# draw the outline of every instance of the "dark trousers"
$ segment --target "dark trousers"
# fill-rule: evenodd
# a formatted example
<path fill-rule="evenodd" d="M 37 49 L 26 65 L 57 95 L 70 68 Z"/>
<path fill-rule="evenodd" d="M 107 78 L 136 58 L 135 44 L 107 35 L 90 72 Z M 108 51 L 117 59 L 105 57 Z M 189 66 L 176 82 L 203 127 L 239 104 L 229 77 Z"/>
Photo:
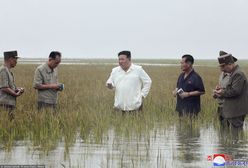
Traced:
<path fill-rule="evenodd" d="M 188 111 L 182 110 L 178 112 L 178 116 L 181 117 L 188 117 L 193 118 L 197 117 L 199 112 L 193 111 Z"/>
<path fill-rule="evenodd" d="M 8 116 L 10 121 L 14 119 L 15 115 L 14 117 L 14 112 L 15 106 L 13 105 L 4 104 L 0 104 L 0 107 L 6 111 L 8 112 Z"/>
<path fill-rule="evenodd" d="M 243 128 L 243 126 L 245 118 L 246 115 L 244 115 L 237 117 L 229 118 L 225 118 L 222 116 L 222 112 L 223 108 L 222 107 L 218 107 L 219 119 L 221 126 L 225 127 L 238 128 Z"/>
<path fill-rule="evenodd" d="M 51 104 L 43 102 L 38 102 L 38 111 L 49 109 L 52 109 L 54 112 L 56 109 L 56 104 Z"/>

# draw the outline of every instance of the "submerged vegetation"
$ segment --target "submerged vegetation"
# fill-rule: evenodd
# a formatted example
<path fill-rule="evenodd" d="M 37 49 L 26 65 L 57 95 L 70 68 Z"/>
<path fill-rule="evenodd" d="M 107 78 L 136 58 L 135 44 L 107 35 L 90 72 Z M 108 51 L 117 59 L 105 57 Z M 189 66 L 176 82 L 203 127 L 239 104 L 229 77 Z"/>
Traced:
<path fill-rule="evenodd" d="M 175 99 L 171 93 L 175 86 L 180 70 L 180 66 L 163 67 L 157 66 L 145 66 L 143 67 L 153 80 L 152 87 L 148 96 L 144 102 L 144 111 L 137 114 L 124 114 L 118 113 L 113 110 L 114 92 L 105 87 L 106 80 L 113 67 L 112 65 L 59 65 L 59 81 L 65 84 L 65 90 L 59 93 L 58 110 L 54 113 L 50 111 L 38 112 L 36 105 L 36 91 L 32 88 L 33 76 L 36 65 L 28 65 L 18 64 L 14 71 L 17 86 L 21 86 L 25 88 L 25 93 L 17 99 L 17 108 L 15 112 L 15 118 L 11 123 L 8 119 L 6 112 L 2 110 L 0 112 L 0 149 L 10 153 L 17 142 L 22 141 L 27 143 L 31 150 L 35 150 L 42 151 L 45 155 L 56 148 L 59 142 L 64 142 L 66 154 L 78 138 L 84 143 L 90 143 L 99 144 L 103 143 L 105 138 L 109 138 L 109 130 L 113 131 L 115 135 L 114 139 L 123 138 L 130 140 L 135 139 L 137 140 L 142 139 L 149 147 L 151 130 L 158 128 L 165 131 L 175 124 L 179 124 L 178 114 L 175 111 Z M 218 66 L 213 67 L 195 66 L 196 71 L 202 76 L 206 90 L 206 94 L 201 97 L 202 110 L 198 118 L 194 119 L 193 123 L 193 127 L 207 127 L 211 126 L 218 127 L 218 123 L 216 111 L 216 103 L 212 96 L 212 90 L 217 83 L 219 74 Z M 160 164 L 164 165 L 163 160 L 161 161 L 160 153 L 158 150 L 158 159 Z M 242 68 L 248 73 L 248 66 Z M 186 123 L 192 121 L 188 119 L 184 119 Z"/>

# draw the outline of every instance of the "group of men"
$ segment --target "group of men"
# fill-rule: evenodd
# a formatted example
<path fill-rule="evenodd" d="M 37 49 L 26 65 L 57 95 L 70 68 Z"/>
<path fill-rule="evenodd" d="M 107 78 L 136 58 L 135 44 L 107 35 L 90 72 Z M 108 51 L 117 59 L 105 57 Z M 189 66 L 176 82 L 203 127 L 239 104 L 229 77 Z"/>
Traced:
<path fill-rule="evenodd" d="M 222 125 L 227 125 L 228 127 L 239 128 L 243 127 L 245 117 L 248 112 L 248 83 L 245 75 L 236 63 L 237 59 L 230 54 L 223 51 L 220 51 L 218 59 L 220 68 L 222 72 L 220 76 L 219 83 L 213 91 L 213 97 L 218 100 L 218 109 L 219 119 Z M 106 83 L 107 88 L 115 90 L 114 109 L 121 112 L 126 113 L 142 111 L 143 103 L 151 88 L 152 80 L 142 67 L 132 63 L 130 51 L 122 51 L 118 53 L 119 65 L 113 69 Z M 193 56 L 187 54 L 182 56 L 181 63 L 181 67 L 182 73 L 179 75 L 175 89 L 172 93 L 177 98 L 176 109 L 180 117 L 185 116 L 196 117 L 201 110 L 200 98 L 205 92 L 205 88 L 201 76 L 193 69 L 194 60 Z M 63 90 L 64 86 L 63 84 L 58 83 L 57 71 L 56 67 L 61 63 L 61 53 L 53 50 L 50 54 L 47 62 L 37 67 L 34 78 L 33 87 L 38 90 L 38 110 L 49 108 L 55 109 L 57 101 L 57 92 Z M 24 93 L 24 88 L 15 86 L 14 77 L 10 69 L 16 67 L 18 56 L 16 51 L 9 51 L 4 53 L 4 64 L 0 68 L 0 105 L 9 112 L 10 117 L 13 118 L 13 110 L 16 104 L 16 98 Z"/>
<path fill-rule="evenodd" d="M 219 83 L 213 91 L 213 97 L 218 100 L 218 112 L 221 125 L 226 125 L 231 128 L 238 129 L 243 127 L 245 117 L 248 112 L 248 83 L 246 77 L 238 65 L 234 63 L 238 60 L 230 54 L 223 51 L 220 51 L 218 59 L 220 68 L 222 72 Z M 105 85 L 110 89 L 115 89 L 115 97 L 114 108 L 118 111 L 126 112 L 141 111 L 143 106 L 143 99 L 148 95 L 152 81 L 148 74 L 143 70 L 141 66 L 134 65 L 131 60 L 131 51 L 123 51 L 118 54 L 119 62 L 119 66 L 112 69 L 110 76 Z M 177 98 L 176 107 L 179 117 L 185 116 L 196 117 L 201 110 L 201 105 L 200 96 L 206 93 L 201 76 L 193 69 L 194 60 L 193 56 L 187 54 L 182 56 L 181 62 L 181 67 L 182 73 L 179 75 L 175 89 L 172 93 Z"/>
<path fill-rule="evenodd" d="M 61 60 L 61 53 L 57 51 L 52 51 L 49 56 L 49 58 L 47 62 L 37 67 L 35 73 L 34 80 L 33 84 L 34 88 L 38 90 L 38 111 L 47 107 L 55 108 L 57 101 L 57 92 L 63 90 L 63 84 L 59 84 L 58 81 L 57 72 L 56 67 L 60 64 Z M 15 84 L 14 76 L 10 69 L 15 67 L 17 63 L 18 55 L 17 51 L 5 51 L 4 54 L 4 64 L 0 68 L 0 106 L 4 109 L 8 111 L 9 117 L 11 121 L 14 117 L 14 111 L 16 104 L 16 98 L 24 93 L 24 87 L 17 87 Z"/>

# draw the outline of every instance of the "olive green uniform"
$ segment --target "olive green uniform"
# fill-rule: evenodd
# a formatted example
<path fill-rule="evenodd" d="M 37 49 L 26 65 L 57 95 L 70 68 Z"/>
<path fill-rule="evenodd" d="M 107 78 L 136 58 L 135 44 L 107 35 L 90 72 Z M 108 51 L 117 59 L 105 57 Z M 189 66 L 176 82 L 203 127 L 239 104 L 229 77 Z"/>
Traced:
<path fill-rule="evenodd" d="M 0 105 L 3 106 L 10 106 L 15 107 L 16 105 L 16 97 L 11 95 L 7 93 L 2 91 L 1 89 L 4 88 L 10 88 L 14 90 L 16 90 L 16 86 L 14 82 L 14 76 L 12 72 L 4 65 L 3 64 L 0 68 Z"/>
<path fill-rule="evenodd" d="M 57 69 L 52 69 L 47 65 L 49 64 L 45 63 L 37 67 L 34 78 L 33 87 L 37 88 L 36 87 L 42 84 L 57 84 L 58 82 L 57 73 Z M 44 103 L 54 105 L 58 104 L 57 103 L 57 99 L 58 95 L 57 90 L 51 89 L 38 89 L 38 103 Z"/>

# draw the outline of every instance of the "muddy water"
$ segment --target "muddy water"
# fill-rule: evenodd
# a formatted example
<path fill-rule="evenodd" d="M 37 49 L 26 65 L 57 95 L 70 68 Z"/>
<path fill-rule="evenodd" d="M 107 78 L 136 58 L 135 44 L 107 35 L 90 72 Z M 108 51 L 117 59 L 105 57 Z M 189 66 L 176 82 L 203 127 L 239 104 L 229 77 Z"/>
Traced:
<path fill-rule="evenodd" d="M 197 126 L 193 123 L 185 123 L 183 121 L 167 128 L 163 128 L 158 126 L 144 135 L 135 135 L 127 137 L 123 137 L 115 134 L 114 129 L 109 130 L 107 134 L 102 136 L 102 142 L 97 144 L 85 142 L 79 138 L 76 141 L 72 146 L 66 149 L 63 140 L 59 142 L 55 150 L 51 151 L 46 155 L 38 149 L 31 147 L 31 142 L 18 141 L 11 151 L 7 152 L 2 149 L 0 151 L 0 164 L 29 165 L 35 165 L 33 164 L 44 165 L 47 167 L 76 167 L 97 168 L 106 167 L 111 168 L 124 167 L 128 168 L 132 167 L 149 168 L 161 167 L 172 168 L 184 167 L 193 168 L 207 168 L 214 167 L 213 164 L 214 154 L 224 154 L 230 157 L 238 163 L 244 164 L 245 163 L 240 161 L 248 161 L 248 151 L 247 124 L 244 128 L 244 131 L 239 132 L 239 134 L 235 135 L 228 130 L 224 131 L 212 126 Z M 248 162 L 246 166 L 248 168 Z"/>

